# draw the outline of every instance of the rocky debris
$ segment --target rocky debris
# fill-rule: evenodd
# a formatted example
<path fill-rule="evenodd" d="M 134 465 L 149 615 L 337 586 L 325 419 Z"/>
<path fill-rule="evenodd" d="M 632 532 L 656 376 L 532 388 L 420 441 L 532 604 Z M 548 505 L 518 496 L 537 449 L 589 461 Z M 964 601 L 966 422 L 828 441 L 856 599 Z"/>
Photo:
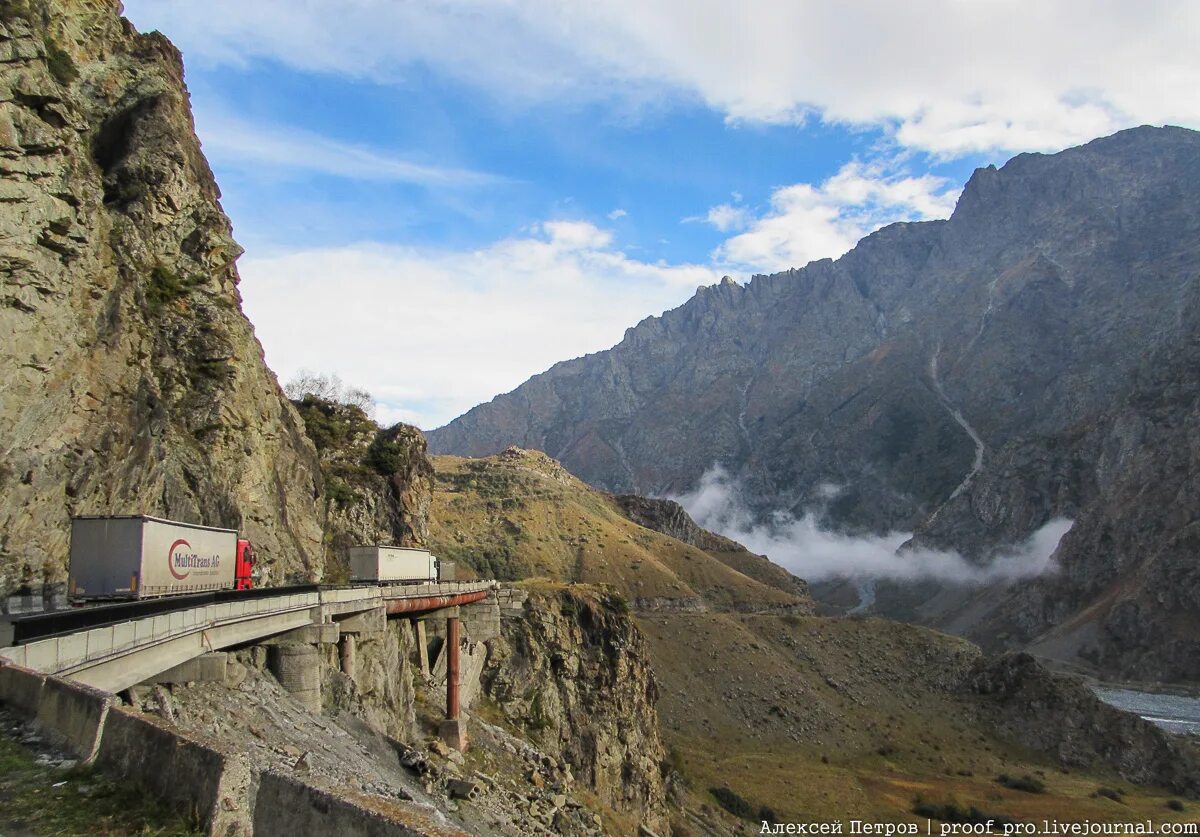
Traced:
<path fill-rule="evenodd" d="M 482 719 L 469 718 L 472 747 L 466 754 L 450 748 L 436 736 L 423 739 L 417 727 L 434 728 L 439 714 L 422 684 L 412 684 L 405 622 L 390 622 L 385 636 L 360 641 L 357 673 L 353 680 L 341 674 L 333 645 L 320 658 L 325 714 L 314 714 L 284 690 L 267 670 L 264 649 L 258 645 L 236 652 L 229 667 L 239 667 L 238 676 L 225 682 L 130 688 L 125 694 L 136 708 L 161 717 L 213 747 L 243 760 L 251 774 L 272 772 L 377 811 L 415 811 L 428 820 L 462 828 L 469 833 L 595 837 L 605 832 L 602 818 L 575 795 L 576 781 L 568 762 Z M 388 701 L 382 695 L 388 682 L 400 685 Z M 416 708 L 434 709 L 435 717 L 420 716 Z"/>
<path fill-rule="evenodd" d="M 1194 798 L 1200 797 L 1200 749 L 1182 737 L 1170 735 L 1148 721 L 1105 704 L 1079 679 L 1049 672 L 1027 653 L 1009 653 L 979 660 L 964 680 L 966 687 L 987 698 L 991 712 L 984 717 L 1006 737 L 1028 747 L 1054 754 L 1065 767 L 1087 767 L 1099 763 L 1111 764 L 1128 781 L 1162 786 Z"/>
<path fill-rule="evenodd" d="M 666 822 L 666 783 L 662 766 L 667 753 L 660 737 L 656 708 L 658 685 L 650 668 L 644 640 L 620 601 L 608 595 L 573 587 L 547 593 L 531 591 L 525 606 L 525 620 L 504 620 L 502 638 L 490 642 L 491 652 L 483 676 L 483 690 L 509 721 L 545 753 L 540 763 L 533 763 L 527 778 L 538 789 L 560 788 L 576 781 L 590 788 L 604 802 L 618 811 L 638 814 L 652 828 L 662 828 Z"/>
<path fill-rule="evenodd" d="M 0 47 L 8 58 L 0 66 L 0 334 L 0 369 L 7 383 L 0 411 L 0 447 L 8 452 L 0 474 L 0 594 L 23 585 L 64 584 L 71 514 L 142 513 L 240 530 L 255 543 L 263 583 L 320 576 L 322 486 L 316 454 L 294 409 L 284 398 L 241 307 L 235 261 L 240 253 L 218 199 L 219 193 L 193 129 L 179 52 L 159 33 L 139 34 L 118 14 L 119 4 L 33 0 L 7 4 L 0 28 Z"/>

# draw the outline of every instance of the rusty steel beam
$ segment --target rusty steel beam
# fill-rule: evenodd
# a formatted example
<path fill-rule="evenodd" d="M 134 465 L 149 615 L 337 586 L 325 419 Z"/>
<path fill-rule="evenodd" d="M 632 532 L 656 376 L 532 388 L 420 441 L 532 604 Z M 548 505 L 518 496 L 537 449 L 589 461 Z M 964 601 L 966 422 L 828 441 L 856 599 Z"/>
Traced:
<path fill-rule="evenodd" d="M 459 719 L 460 641 L 460 620 L 456 615 L 447 619 L 447 637 L 446 641 L 447 659 L 447 709 L 446 718 L 453 721 Z"/>
<path fill-rule="evenodd" d="M 407 614 L 427 612 L 449 607 L 474 603 L 484 600 L 490 591 L 485 590 L 466 593 L 408 598 L 387 598 L 385 593 L 385 608 L 388 615 Z"/>

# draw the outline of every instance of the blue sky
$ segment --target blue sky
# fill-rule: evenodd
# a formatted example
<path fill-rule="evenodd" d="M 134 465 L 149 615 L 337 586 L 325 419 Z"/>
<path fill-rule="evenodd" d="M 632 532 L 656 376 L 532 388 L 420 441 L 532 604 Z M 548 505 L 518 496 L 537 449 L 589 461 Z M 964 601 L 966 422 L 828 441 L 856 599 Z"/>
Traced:
<path fill-rule="evenodd" d="M 1051 151 L 1140 122 L 1196 123 L 1198 64 L 1185 32 L 1200 31 L 1194 4 L 1176 3 L 1047 5 L 1001 0 L 837 4 L 733 4 L 707 0 L 613 0 L 609 4 L 356 1 L 341 2 L 129 0 L 125 13 L 140 30 L 160 29 L 182 49 L 198 129 L 241 245 L 244 306 L 281 381 L 303 368 L 334 374 L 375 394 L 379 421 L 409 420 L 429 430 L 560 360 L 611 346 L 637 320 L 684 302 L 697 288 L 727 273 L 738 279 L 839 255 L 864 234 L 888 221 L 946 217 L 972 168 L 1027 150 Z"/>

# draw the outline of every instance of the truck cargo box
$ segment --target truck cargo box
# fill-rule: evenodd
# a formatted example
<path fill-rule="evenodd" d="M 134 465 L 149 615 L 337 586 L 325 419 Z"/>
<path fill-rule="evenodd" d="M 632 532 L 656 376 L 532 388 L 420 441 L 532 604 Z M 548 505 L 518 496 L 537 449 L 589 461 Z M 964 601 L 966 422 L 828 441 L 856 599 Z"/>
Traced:
<path fill-rule="evenodd" d="M 386 546 L 356 546 L 349 549 L 351 580 L 358 582 L 403 583 L 428 583 L 437 581 L 437 559 L 426 549 Z"/>
<path fill-rule="evenodd" d="M 111 599 L 139 599 L 233 588 L 238 541 L 237 531 L 175 522 L 146 516 L 93 516 L 73 518 L 71 531 L 69 589 L 72 598 L 78 600 Z"/>

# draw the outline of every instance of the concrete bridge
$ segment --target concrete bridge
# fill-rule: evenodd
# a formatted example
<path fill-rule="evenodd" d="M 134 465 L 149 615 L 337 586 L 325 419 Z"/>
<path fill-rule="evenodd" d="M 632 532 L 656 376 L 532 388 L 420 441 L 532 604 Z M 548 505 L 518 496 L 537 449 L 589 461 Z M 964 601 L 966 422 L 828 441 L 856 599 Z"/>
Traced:
<path fill-rule="evenodd" d="M 141 683 L 223 679 L 225 668 L 223 649 L 253 643 L 271 646 L 271 668 L 285 688 L 310 709 L 320 710 L 317 645 L 337 643 L 344 673 L 354 674 L 357 637 L 382 631 L 389 616 L 445 618 L 447 711 L 441 734 L 451 746 L 464 749 L 467 741 L 459 713 L 460 608 L 482 602 L 498 587 L 494 581 L 406 585 L 365 585 L 297 590 L 282 587 L 276 595 L 263 589 L 253 595 L 191 606 L 180 600 L 178 609 L 108 623 L 108 612 L 128 614 L 129 606 L 112 609 L 101 607 L 70 612 L 68 621 L 88 621 L 95 626 L 60 631 L 49 636 L 22 640 L 16 626 L 37 635 L 36 626 L 59 627 L 54 614 L 23 618 L 8 627 L 18 642 L 0 648 L 0 658 L 25 671 L 66 679 L 110 694 Z M 423 671 L 429 671 L 423 620 L 414 623 Z M 16 668 L 0 669 L 0 701 L 5 700 L 6 684 Z M 153 600 L 156 608 L 169 607 L 171 600 Z"/>

